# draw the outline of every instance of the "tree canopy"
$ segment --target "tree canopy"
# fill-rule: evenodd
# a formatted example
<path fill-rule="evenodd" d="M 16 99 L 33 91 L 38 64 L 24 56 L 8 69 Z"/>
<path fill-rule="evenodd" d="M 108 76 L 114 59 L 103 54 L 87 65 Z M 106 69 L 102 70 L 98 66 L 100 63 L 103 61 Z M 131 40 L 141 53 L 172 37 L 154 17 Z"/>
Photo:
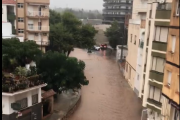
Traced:
<path fill-rule="evenodd" d="M 71 13 L 69 12 L 65 12 L 61 15 L 51 10 L 52 14 L 53 13 L 50 17 L 55 18 L 59 18 L 60 20 L 55 22 L 58 22 L 56 23 L 50 23 L 50 33 L 49 37 L 50 41 L 50 49 L 53 51 L 57 51 L 62 53 L 66 53 L 66 51 L 68 56 L 72 50 L 73 52 L 74 47 L 88 48 L 93 46 L 95 44 L 94 39 L 94 37 L 97 32 L 93 26 L 88 24 L 84 25 L 82 25 L 82 22 L 78 19 Z M 52 22 L 54 21 L 49 21 Z"/>
<path fill-rule="evenodd" d="M 114 21 L 111 25 L 111 27 L 107 28 L 105 32 L 105 35 L 108 39 L 110 46 L 115 49 L 118 44 L 123 45 L 121 44 L 125 44 L 123 40 L 124 40 L 123 36 L 124 32 L 122 26 L 121 28 L 117 21 Z"/>
<path fill-rule="evenodd" d="M 47 89 L 52 89 L 57 92 L 59 92 L 60 88 L 63 88 L 64 90 L 69 89 L 77 89 L 81 88 L 82 85 L 88 85 L 89 82 L 84 75 L 84 73 L 83 71 L 85 67 L 85 63 L 83 61 L 76 59 L 78 58 L 69 57 L 65 56 L 65 55 L 58 52 L 56 52 L 48 51 L 48 52 L 38 59 L 37 63 L 38 73 L 42 75 L 42 79 L 48 84 Z"/>
<path fill-rule="evenodd" d="M 36 57 L 42 54 L 41 50 L 38 49 L 38 45 L 33 41 L 30 41 L 20 42 L 18 38 L 13 38 L 9 39 L 2 39 L 2 58 L 4 62 L 3 61 L 3 66 L 6 68 L 8 68 L 10 64 L 10 63 L 14 63 L 15 64 L 16 62 L 16 65 L 25 66 L 25 64 L 31 62 L 31 61 L 36 59 Z"/>

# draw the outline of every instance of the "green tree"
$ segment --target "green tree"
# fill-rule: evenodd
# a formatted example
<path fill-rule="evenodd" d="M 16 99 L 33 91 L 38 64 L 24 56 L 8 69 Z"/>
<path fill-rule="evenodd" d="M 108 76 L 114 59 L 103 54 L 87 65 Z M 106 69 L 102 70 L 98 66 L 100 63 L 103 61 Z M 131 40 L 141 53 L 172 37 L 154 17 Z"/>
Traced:
<path fill-rule="evenodd" d="M 123 31 L 120 27 L 117 21 L 114 21 L 111 25 L 111 27 L 107 28 L 105 32 L 105 35 L 108 39 L 110 46 L 115 49 L 118 44 L 122 44 L 123 42 L 122 36 L 123 32 Z"/>
<path fill-rule="evenodd" d="M 61 14 L 55 11 L 50 9 L 49 13 L 50 11 L 50 18 L 49 19 L 50 25 L 53 25 L 61 22 Z"/>
<path fill-rule="evenodd" d="M 42 78 L 48 85 L 47 84 L 47 89 L 52 89 L 57 92 L 60 92 L 60 87 L 63 88 L 65 89 L 63 90 L 72 89 L 80 89 L 82 85 L 88 85 L 89 82 L 84 75 L 84 73 L 83 71 L 85 67 L 85 63 L 82 61 L 77 60 L 76 58 L 66 57 L 65 55 L 58 52 L 55 52 L 49 51 L 37 60 L 37 70 L 40 75 L 41 73 Z"/>
<path fill-rule="evenodd" d="M 35 60 L 37 56 L 41 55 L 41 50 L 38 49 L 39 46 L 33 41 L 30 41 L 20 42 L 19 39 L 15 38 L 10 38 L 12 39 L 2 39 L 2 57 L 3 61 L 7 60 L 10 62 L 4 62 L 5 68 L 9 67 L 8 66 L 8 63 L 12 65 L 25 66 L 25 64 L 26 64 L 32 61 L 33 60 Z"/>

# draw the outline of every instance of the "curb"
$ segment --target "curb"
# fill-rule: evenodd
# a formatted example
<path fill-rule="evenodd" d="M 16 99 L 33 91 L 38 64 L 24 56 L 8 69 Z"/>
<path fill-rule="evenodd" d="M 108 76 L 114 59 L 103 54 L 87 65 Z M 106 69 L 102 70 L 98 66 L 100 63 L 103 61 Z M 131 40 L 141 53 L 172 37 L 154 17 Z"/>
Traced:
<path fill-rule="evenodd" d="M 80 103 L 81 101 L 81 92 L 78 94 L 80 94 L 79 98 L 75 105 L 70 109 L 69 110 L 66 114 L 65 116 L 64 116 L 60 119 L 58 120 L 67 120 L 69 116 L 70 117 L 72 115 Z"/>

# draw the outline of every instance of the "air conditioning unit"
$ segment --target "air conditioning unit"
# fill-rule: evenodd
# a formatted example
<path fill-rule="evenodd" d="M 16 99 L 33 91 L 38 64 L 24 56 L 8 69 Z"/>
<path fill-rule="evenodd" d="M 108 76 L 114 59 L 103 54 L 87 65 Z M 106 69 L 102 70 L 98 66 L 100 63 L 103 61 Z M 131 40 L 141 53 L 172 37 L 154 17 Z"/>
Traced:
<path fill-rule="evenodd" d="M 165 0 L 159 0 L 157 1 L 161 4 L 165 3 Z"/>

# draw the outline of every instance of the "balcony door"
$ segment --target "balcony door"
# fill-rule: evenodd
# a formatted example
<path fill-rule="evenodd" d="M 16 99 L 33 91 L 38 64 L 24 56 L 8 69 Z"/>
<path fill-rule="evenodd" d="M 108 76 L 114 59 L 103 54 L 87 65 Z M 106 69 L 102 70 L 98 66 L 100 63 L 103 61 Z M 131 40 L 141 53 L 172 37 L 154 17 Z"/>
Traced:
<path fill-rule="evenodd" d="M 42 26 L 42 22 L 40 20 L 38 23 L 38 30 L 41 30 Z"/>
<path fill-rule="evenodd" d="M 39 8 L 39 16 L 43 15 L 42 14 L 41 11 L 42 9 L 40 5 Z"/>

